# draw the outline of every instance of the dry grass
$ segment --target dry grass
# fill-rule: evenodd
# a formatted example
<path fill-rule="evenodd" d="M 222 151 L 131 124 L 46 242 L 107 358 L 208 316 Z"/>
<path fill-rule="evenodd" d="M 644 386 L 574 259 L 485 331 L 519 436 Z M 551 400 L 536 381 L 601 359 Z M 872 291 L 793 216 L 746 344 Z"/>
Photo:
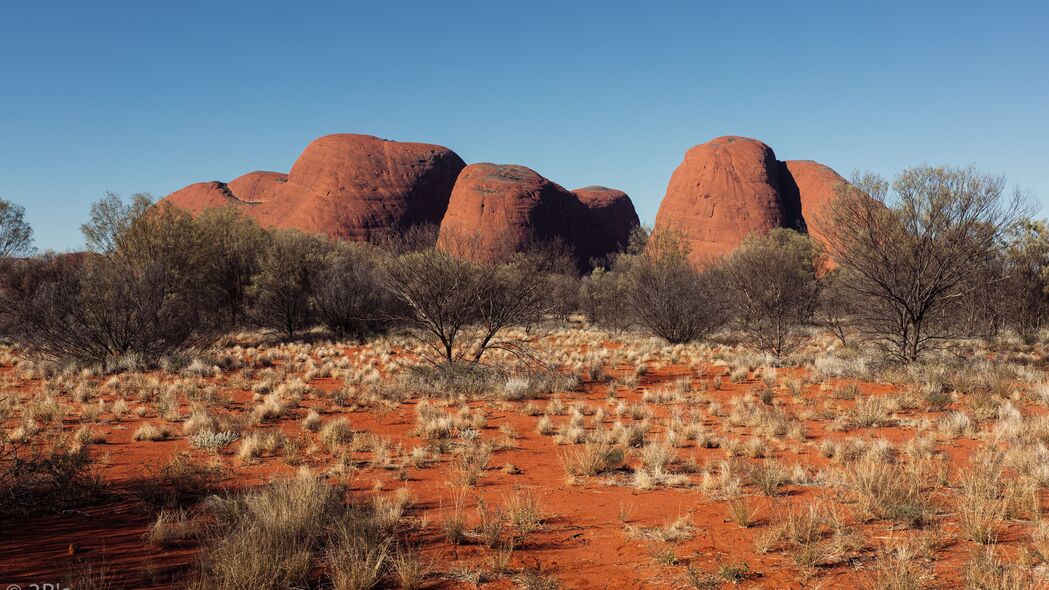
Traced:
<path fill-rule="evenodd" d="M 542 588 L 558 582 L 532 565 L 539 547 L 532 535 L 562 521 L 574 527 L 575 507 L 552 519 L 545 461 L 556 452 L 575 494 L 628 494 L 642 502 L 661 497 L 648 491 L 676 485 L 682 494 L 702 493 L 701 510 L 722 510 L 706 532 L 693 529 L 695 514 L 624 525 L 624 534 L 640 542 L 630 567 L 660 568 L 659 580 L 694 588 L 716 588 L 748 578 L 747 570 L 729 564 L 723 572 L 689 554 L 688 540 L 704 535 L 740 535 L 740 564 L 751 548 L 776 575 L 808 587 L 841 581 L 886 590 L 929 587 L 935 576 L 973 588 L 1034 588 L 1026 569 L 1049 560 L 1049 527 L 1040 521 L 1040 496 L 1049 482 L 1049 421 L 1042 406 L 1049 381 L 1034 367 L 980 376 L 987 368 L 880 367 L 850 348 L 838 354 L 813 346 L 794 359 L 771 360 L 723 342 L 670 346 L 625 334 L 620 348 L 594 351 L 592 330 L 570 328 L 555 333 L 543 352 L 571 375 L 563 380 L 500 368 L 488 374 L 398 377 L 415 344 L 397 336 L 357 345 L 285 343 L 240 348 L 187 369 L 183 362 L 171 371 L 106 376 L 25 365 L 0 376 L 0 387 L 17 388 L 32 374 L 31 394 L 0 404 L 12 413 L 2 436 L 19 443 L 64 430 L 67 450 L 103 456 L 114 449 L 100 433 L 129 429 L 135 442 L 177 440 L 151 449 L 191 446 L 189 454 L 141 479 L 135 496 L 155 516 L 143 540 L 160 548 L 201 547 L 198 588 L 367 587 L 427 587 L 443 542 L 462 546 L 445 579 Z M 280 464 L 307 465 L 326 475 L 294 477 L 241 495 L 224 495 L 211 468 L 266 470 Z M 543 536 L 542 549 L 564 560 L 558 573 L 570 576 L 577 556 Z M 434 481 L 455 491 L 437 507 L 427 487 Z M 418 506 L 385 491 L 392 487 L 427 496 Z M 935 559 L 966 559 L 964 572 L 945 572 Z M 327 377 L 343 384 L 331 391 L 307 380 Z M 870 546 L 889 531 L 890 541 L 880 552 Z M 331 482 L 351 483 L 353 495 Z M 252 404 L 231 400 L 255 394 Z M 956 462 L 960 446 L 969 464 Z"/>
<path fill-rule="evenodd" d="M 598 442 L 594 441 L 569 449 L 560 456 L 567 475 L 576 477 L 589 476 L 594 476 L 617 469 L 622 466 L 626 458 L 626 451 L 619 445 L 604 441 Z"/>
<path fill-rule="evenodd" d="M 149 441 L 154 442 L 166 440 L 172 438 L 172 431 L 169 427 L 165 425 L 145 424 L 137 429 L 132 436 L 133 440 L 138 441 Z"/>
<path fill-rule="evenodd" d="M 904 543 L 897 546 L 885 548 L 871 566 L 871 571 L 863 581 L 863 586 L 868 590 L 922 590 L 927 589 L 932 578 L 927 565 L 919 561 L 914 553 L 914 549 Z"/>
<path fill-rule="evenodd" d="M 915 462 L 904 465 L 871 459 L 864 459 L 844 468 L 842 484 L 848 492 L 855 495 L 859 512 L 867 517 L 890 520 L 911 526 L 919 526 L 930 518 L 934 508 L 927 490 L 928 471 L 924 462 Z"/>

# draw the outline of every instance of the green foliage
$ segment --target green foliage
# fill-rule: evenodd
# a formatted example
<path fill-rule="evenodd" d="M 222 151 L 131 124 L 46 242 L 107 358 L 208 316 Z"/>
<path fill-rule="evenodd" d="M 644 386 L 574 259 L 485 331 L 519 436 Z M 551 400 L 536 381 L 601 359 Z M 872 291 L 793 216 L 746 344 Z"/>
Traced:
<path fill-rule="evenodd" d="M 625 330 L 632 321 L 631 307 L 629 301 L 630 282 L 624 273 L 610 271 L 598 266 L 590 275 L 584 277 L 580 287 L 580 304 L 583 312 L 591 323 L 615 331 Z"/>

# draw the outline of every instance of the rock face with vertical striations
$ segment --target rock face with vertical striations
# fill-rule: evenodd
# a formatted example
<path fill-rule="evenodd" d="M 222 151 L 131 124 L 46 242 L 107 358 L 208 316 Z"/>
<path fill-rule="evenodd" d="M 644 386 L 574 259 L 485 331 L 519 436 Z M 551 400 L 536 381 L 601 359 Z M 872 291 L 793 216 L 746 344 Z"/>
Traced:
<path fill-rule="evenodd" d="M 769 146 L 757 140 L 743 137 L 725 136 L 691 148 L 672 176 L 656 217 L 655 230 L 672 230 L 682 235 L 690 247 L 690 259 L 697 265 L 708 264 L 729 253 L 749 235 L 780 227 L 806 231 L 813 212 L 821 210 L 834 194 L 836 184 L 843 181 L 827 167 L 810 162 L 779 162 Z M 822 233 L 813 235 L 822 241 Z"/>
<path fill-rule="evenodd" d="M 589 187 L 573 193 L 524 166 L 481 163 L 467 166 L 457 180 L 438 238 L 438 248 L 477 260 L 491 260 L 511 252 L 523 250 L 532 241 L 561 240 L 574 250 L 579 266 L 585 266 L 591 258 L 600 258 L 617 249 L 626 242 L 632 229 L 638 224 L 638 217 L 630 200 L 623 192 L 601 187 Z"/>
<path fill-rule="evenodd" d="M 351 240 L 365 241 L 384 233 L 394 232 L 419 223 L 441 223 L 455 180 L 465 164 L 452 150 L 436 145 L 389 141 L 366 135 L 339 134 L 322 137 L 309 144 L 286 175 L 273 172 L 254 172 L 246 174 L 229 183 L 198 183 L 171 194 L 164 200 L 196 213 L 208 207 L 228 205 L 236 207 L 266 227 L 293 228 Z"/>

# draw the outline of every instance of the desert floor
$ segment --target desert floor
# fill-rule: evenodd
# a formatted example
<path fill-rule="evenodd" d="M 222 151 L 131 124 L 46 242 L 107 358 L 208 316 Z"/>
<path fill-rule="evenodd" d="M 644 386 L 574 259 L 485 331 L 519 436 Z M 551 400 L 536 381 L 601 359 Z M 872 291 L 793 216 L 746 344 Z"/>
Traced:
<path fill-rule="evenodd" d="M 398 546 L 422 569 L 423 586 L 437 588 L 856 588 L 1039 587 L 1049 555 L 1049 525 L 1042 521 L 1049 481 L 1049 390 L 1042 347 L 1005 341 L 987 349 L 974 345 L 923 369 L 883 367 L 821 334 L 793 358 L 777 361 L 724 339 L 714 343 L 672 346 L 634 334 L 612 334 L 581 327 L 561 327 L 536 341 L 548 370 L 514 368 L 438 383 L 412 372 L 421 349 L 405 337 L 383 337 L 367 343 L 282 343 L 247 333 L 193 362 L 149 371 L 63 371 L 9 348 L 0 352 L 0 396 L 9 410 L 5 428 L 11 441 L 39 439 L 39 444 L 85 445 L 104 487 L 98 498 L 54 512 L 27 511 L 0 522 L 0 583 L 8 585 L 80 580 L 79 587 L 182 588 L 196 580 L 206 553 L 212 501 L 306 471 L 339 488 L 347 499 L 393 512 Z M 330 584 L 323 562 L 308 576 L 311 588 Z M 384 575 L 380 587 L 403 586 L 392 570 Z M 978 586 L 981 580 L 1012 581 L 1017 585 Z M 509 359 L 492 354 L 494 365 L 511 368 Z"/>

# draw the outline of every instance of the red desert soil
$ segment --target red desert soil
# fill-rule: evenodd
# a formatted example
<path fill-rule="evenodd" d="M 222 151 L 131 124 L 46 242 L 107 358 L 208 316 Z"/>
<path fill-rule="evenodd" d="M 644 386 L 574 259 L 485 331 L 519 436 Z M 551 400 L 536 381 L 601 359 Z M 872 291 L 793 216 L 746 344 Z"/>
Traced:
<path fill-rule="evenodd" d="M 497 450 L 483 478 L 466 495 L 468 522 L 481 497 L 491 505 L 501 504 L 517 487 L 534 491 L 546 515 L 543 527 L 515 549 L 511 562 L 518 568 L 536 564 L 559 580 L 562 588 L 681 588 L 681 563 L 709 573 L 725 565 L 746 565 L 742 588 L 855 588 L 868 570 L 876 548 L 891 539 L 923 534 L 876 522 L 860 526 L 870 545 L 855 561 L 802 573 L 786 552 L 756 553 L 755 540 L 787 506 L 803 507 L 835 496 L 832 488 L 788 485 L 779 496 L 747 495 L 756 510 L 755 522 L 746 529 L 730 521 L 725 502 L 712 500 L 694 485 L 643 490 L 633 487 L 625 473 L 585 478 L 573 485 L 567 482 L 561 456 L 573 445 L 558 445 L 535 430 L 539 417 L 524 415 L 521 403 L 472 402 L 468 404 L 485 412 L 484 439 L 500 440 L 500 427 L 512 426 L 517 436 L 511 448 Z M 232 490 L 247 488 L 297 471 L 280 457 L 267 456 L 245 464 L 235 456 L 235 444 L 216 456 L 192 448 L 177 427 L 174 440 L 134 442 L 131 434 L 144 423 L 160 421 L 150 411 L 143 419 L 131 413 L 119 420 L 104 414 L 96 429 L 105 434 L 105 442 L 91 447 L 105 478 L 117 492 L 113 501 L 53 516 L 35 517 L 8 524 L 0 538 L 0 584 L 23 584 L 56 580 L 79 562 L 99 564 L 113 575 L 114 588 L 182 588 L 195 559 L 196 546 L 160 549 L 143 539 L 151 520 L 142 507 L 119 493 L 149 466 L 160 467 L 181 451 L 202 464 L 217 462 L 225 468 L 224 486 Z M 452 545 L 444 541 L 438 526 L 453 501 L 446 455 L 433 465 L 410 471 L 408 481 L 399 481 L 396 470 L 362 467 L 331 475 L 363 497 L 407 488 L 411 494 L 410 516 L 425 524 L 416 539 L 439 573 L 467 564 L 483 565 L 494 553 L 480 544 Z M 414 434 L 417 399 L 381 411 L 342 408 L 330 403 L 323 393 L 341 388 L 341 380 L 323 376 L 308 383 L 321 393 L 309 395 L 285 418 L 264 421 L 257 430 L 282 429 L 290 438 L 305 437 L 299 422 L 311 407 L 326 421 L 344 415 L 355 431 L 380 435 L 408 448 L 428 443 Z M 659 354 L 633 388 L 618 386 L 617 398 L 631 404 L 642 402 L 642 391 L 657 391 L 687 377 L 702 397 L 728 408 L 734 399 L 753 391 L 760 382 L 751 372 L 743 382 L 731 383 L 725 365 L 711 360 L 691 364 L 674 362 Z M 943 414 L 904 409 L 897 412 L 902 426 L 833 432 L 827 419 L 805 419 L 806 440 L 775 439 L 769 453 L 782 463 L 816 470 L 832 463 L 818 452 L 819 442 L 849 438 L 884 439 L 901 444 L 915 437 L 914 417 L 934 419 Z M 961 568 L 978 546 L 960 539 L 948 517 L 934 558 L 922 564 L 935 574 L 934 588 L 957 588 L 961 583 Z M 672 545 L 679 565 L 667 566 L 652 557 L 659 544 L 627 535 L 626 527 L 657 527 L 681 518 L 692 524 L 694 537 Z M 774 402 L 787 408 L 822 407 L 829 401 L 842 413 L 853 402 L 830 400 L 829 390 L 855 381 L 830 380 L 807 385 L 798 399 L 777 387 Z M 567 407 L 578 401 L 608 409 L 607 383 L 587 380 L 582 391 L 558 394 Z M 948 456 L 952 473 L 965 467 L 975 439 L 938 439 L 937 448 Z M 230 414 L 252 410 L 252 392 L 221 377 L 207 379 L 232 400 Z M 703 448 L 690 441 L 676 452 L 700 466 L 726 458 L 725 448 Z M 301 463 L 322 473 L 333 462 L 328 454 L 307 440 Z M 703 424 L 723 436 L 749 437 L 751 429 L 708 416 Z M 997 547 L 1009 555 L 1017 553 L 1024 537 L 1014 524 L 1006 524 Z M 899 393 L 893 385 L 859 382 L 860 394 L 881 397 Z M 607 375 L 627 379 L 635 374 L 634 366 L 604 367 Z M 473 587 L 444 578 L 434 578 L 432 588 Z M 805 369 L 779 369 L 779 379 L 811 374 Z M 656 417 L 666 417 L 672 406 L 650 403 Z M 512 588 L 509 578 L 482 585 L 486 588 Z M 19 367 L 7 366 L 0 375 L 18 380 Z M 21 381 L 21 392 L 33 391 L 40 381 Z M 655 422 L 650 438 L 662 437 L 666 427 Z M 339 349 L 356 361 L 359 346 Z M 67 415 L 65 429 L 75 431 L 80 423 Z M 721 390 L 714 389 L 714 376 L 723 375 Z M 386 361 L 368 361 L 385 372 Z M 557 425 L 568 420 L 567 416 L 553 416 Z M 608 342 L 605 349 L 619 349 L 619 343 Z M 178 376 L 156 373 L 164 381 Z M 752 463 L 771 460 L 742 458 Z M 1044 490 L 1038 500 L 1045 507 Z"/>

